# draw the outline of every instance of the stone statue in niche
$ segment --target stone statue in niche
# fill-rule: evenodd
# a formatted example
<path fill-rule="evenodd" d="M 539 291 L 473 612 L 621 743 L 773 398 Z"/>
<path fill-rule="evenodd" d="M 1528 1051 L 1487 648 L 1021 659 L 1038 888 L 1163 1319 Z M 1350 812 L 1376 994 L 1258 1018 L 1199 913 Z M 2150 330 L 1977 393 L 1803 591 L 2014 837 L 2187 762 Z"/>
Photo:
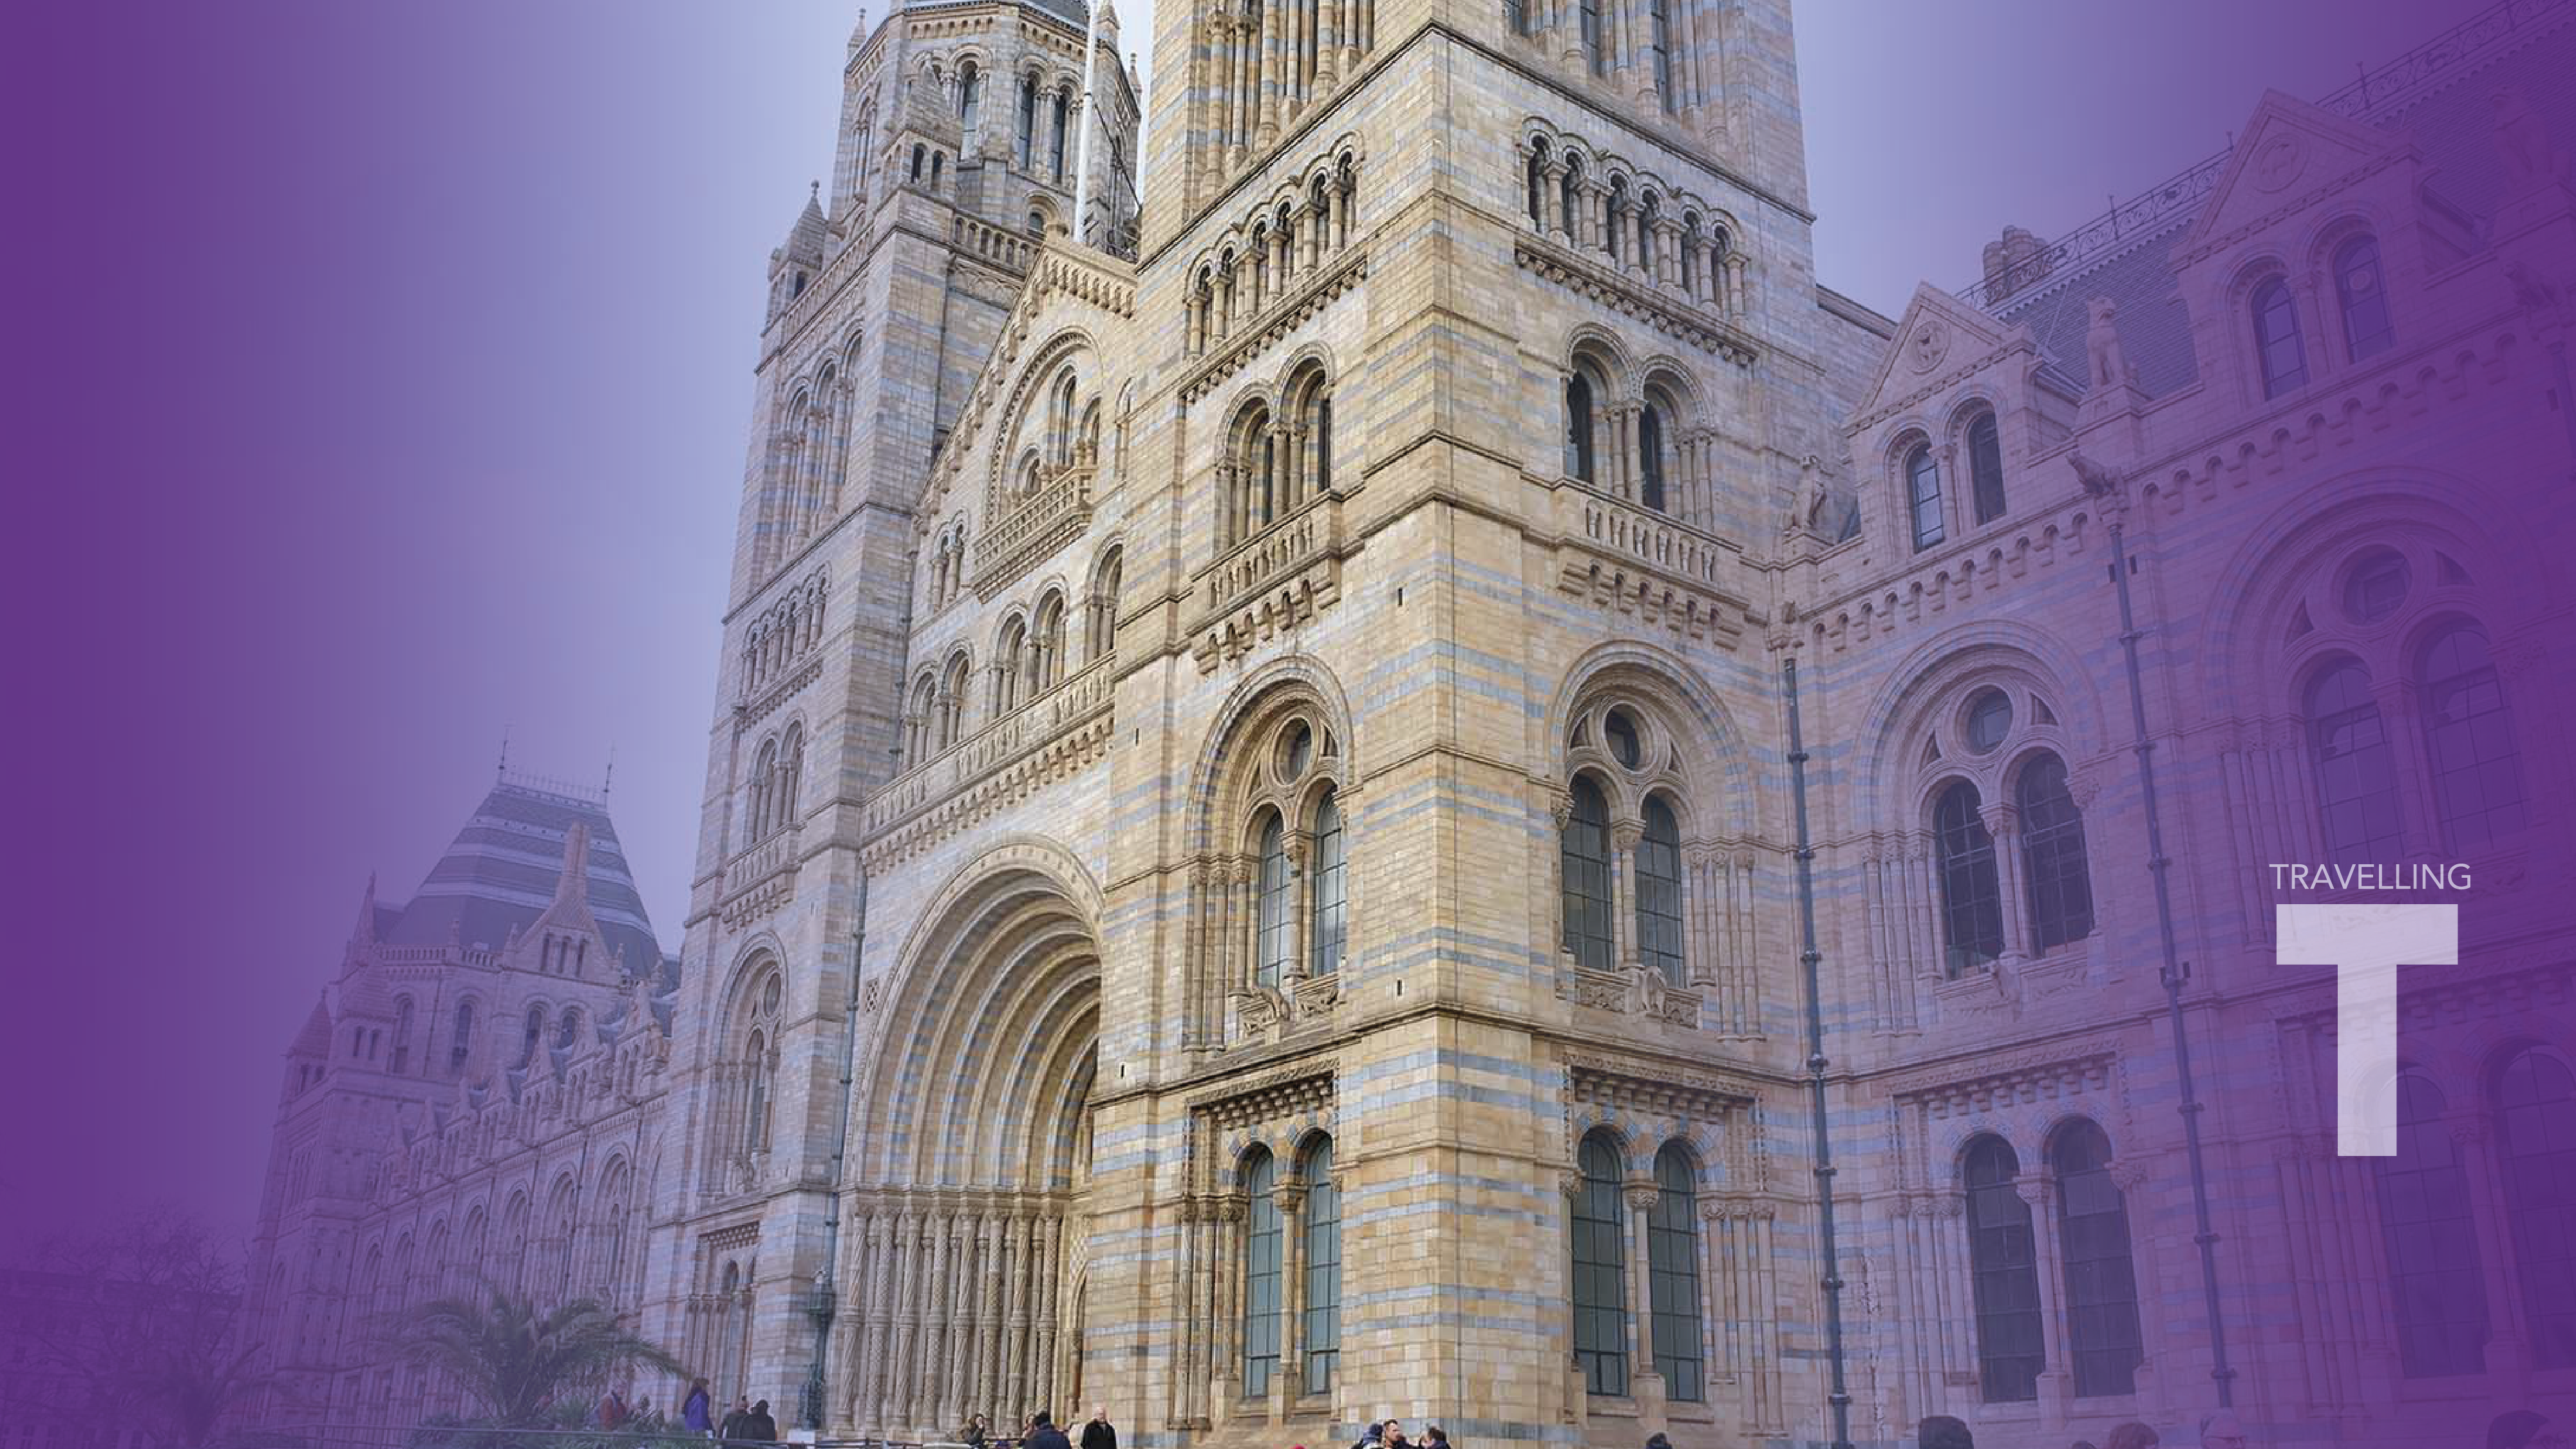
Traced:
<path fill-rule="evenodd" d="M 2137 384 L 2135 367 L 2127 361 L 2116 323 L 2117 305 L 2111 299 L 2098 297 L 2089 302 L 2090 320 L 2086 338 L 2091 388 L 2100 389 Z"/>
<path fill-rule="evenodd" d="M 2568 172 L 2567 160 L 2552 146 L 2545 125 L 2517 91 L 2500 88 L 2489 95 L 2494 117 L 2494 139 L 2506 172 L 2508 195 L 2520 197 L 2552 184 L 2565 184 Z"/>

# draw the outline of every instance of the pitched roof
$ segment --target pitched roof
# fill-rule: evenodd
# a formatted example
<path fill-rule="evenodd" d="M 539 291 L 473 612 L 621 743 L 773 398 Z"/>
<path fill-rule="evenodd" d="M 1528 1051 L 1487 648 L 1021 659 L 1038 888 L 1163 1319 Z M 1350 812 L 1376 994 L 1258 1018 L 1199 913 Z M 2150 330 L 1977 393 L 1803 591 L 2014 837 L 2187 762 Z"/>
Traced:
<path fill-rule="evenodd" d="M 629 974 L 659 974 L 665 961 L 603 802 L 508 779 L 494 784 L 382 939 L 392 945 L 438 946 L 450 943 L 497 948 L 538 919 L 557 894 L 568 840 L 576 824 L 587 827 L 589 839 L 585 877 L 589 909 Z"/>
<path fill-rule="evenodd" d="M 2411 139 L 2421 151 L 2427 188 L 2436 202 L 2470 217 L 2491 216 L 2504 194 L 2503 164 L 2495 149 L 2489 95 L 2500 89 L 2518 90 L 2562 147 L 2576 140 L 2576 0 L 2508 0 L 2315 103 L 2318 110 Z M 2170 254 L 2221 191 L 2237 151 L 2256 142 L 2250 127 L 2237 143 L 2056 240 L 2014 270 L 2019 287 L 2003 291 L 1982 283 L 1958 292 L 2000 318 L 2030 327 L 2043 352 L 2072 382 L 2082 385 L 2089 300 L 2100 295 L 2118 303 L 2122 345 L 2148 395 L 2162 395 L 2197 379 L 2197 364 Z"/>

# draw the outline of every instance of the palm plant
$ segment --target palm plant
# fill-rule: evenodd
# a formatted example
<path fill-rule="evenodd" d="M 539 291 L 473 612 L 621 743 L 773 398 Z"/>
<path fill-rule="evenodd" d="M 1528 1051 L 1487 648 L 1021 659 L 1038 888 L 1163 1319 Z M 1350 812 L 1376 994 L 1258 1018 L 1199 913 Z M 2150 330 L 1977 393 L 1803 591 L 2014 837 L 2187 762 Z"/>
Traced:
<path fill-rule="evenodd" d="M 681 1374 L 681 1362 L 659 1346 L 627 1330 L 608 1309 L 592 1299 L 576 1299 L 541 1315 L 530 1300 L 495 1290 L 486 1305 L 459 1296 L 426 1303 L 404 1316 L 395 1336 L 395 1347 L 407 1361 L 448 1374 L 470 1400 L 479 1401 L 494 1427 L 539 1428 L 562 1395 L 598 1388 L 622 1372 L 645 1368 Z"/>

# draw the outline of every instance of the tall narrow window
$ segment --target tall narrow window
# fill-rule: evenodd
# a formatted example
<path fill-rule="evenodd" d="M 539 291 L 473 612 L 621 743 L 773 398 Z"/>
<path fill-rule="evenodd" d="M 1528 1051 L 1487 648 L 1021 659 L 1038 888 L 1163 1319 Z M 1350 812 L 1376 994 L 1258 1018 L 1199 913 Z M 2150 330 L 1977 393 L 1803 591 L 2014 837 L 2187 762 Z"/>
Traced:
<path fill-rule="evenodd" d="M 959 71 L 959 106 L 961 121 L 961 130 L 967 141 L 969 154 L 972 154 L 972 142 L 980 117 L 980 73 L 973 61 L 966 61 L 961 64 Z"/>
<path fill-rule="evenodd" d="M 1022 77 L 1019 83 L 1019 108 L 1016 143 L 1018 164 L 1023 171 L 1030 169 L 1032 163 L 1038 86 L 1032 77 Z"/>
<path fill-rule="evenodd" d="M 1066 139 L 1069 103 L 1067 95 L 1060 91 L 1056 96 L 1053 103 L 1051 137 L 1051 170 L 1054 181 L 1064 183 L 1066 170 Z"/>
<path fill-rule="evenodd" d="M 2309 687 L 2305 698 L 2308 730 L 2315 771 L 2323 842 L 2329 859 L 2342 864 L 2391 859 L 2403 842 L 2398 789 L 2383 719 L 2363 667 L 2349 659 L 2326 670 Z"/>
<path fill-rule="evenodd" d="M 2509 1219 L 2528 1319 L 2527 1329 L 2534 1367 L 2557 1368 L 2576 1365 L 2576 1083 L 2563 1060 L 2527 1047 L 2510 1059 L 2498 1079 L 2499 1135 Z"/>
<path fill-rule="evenodd" d="M 2440 1091 L 2424 1078 L 2410 1074 L 2398 1078 L 2398 1152 L 2374 1163 L 2397 1322 L 2401 1369 L 2410 1378 L 2483 1373 L 2489 1328 L 2477 1232 L 2466 1175 L 2444 1119 L 2446 1105 Z"/>
<path fill-rule="evenodd" d="M 1561 845 L 1563 944 L 1580 966 L 1599 971 L 1611 970 L 1613 950 L 1608 852 L 1608 808 L 1599 786 L 1587 777 L 1577 777 L 1571 789 L 1572 802 Z"/>
<path fill-rule="evenodd" d="M 1981 817 L 1979 792 L 1967 781 L 1954 781 L 1939 795 L 1934 812 L 1934 830 L 1943 903 L 1947 973 L 1953 980 L 2000 957 L 2003 943 L 2002 903 L 1993 839 Z"/>
<path fill-rule="evenodd" d="M 1267 1395 L 1279 1366 L 1281 1349 L 1282 1223 L 1275 1196 L 1276 1162 L 1266 1150 L 1256 1148 L 1246 1164 L 1244 1182 L 1249 1201 L 1246 1239 L 1243 1338 L 1244 1391 L 1248 1398 Z"/>
<path fill-rule="evenodd" d="M 1305 1362 L 1298 1392 L 1311 1395 L 1330 1387 L 1338 1359 L 1339 1294 L 1341 1274 L 1339 1193 L 1333 1170 L 1332 1144 L 1328 1138 L 1318 1141 L 1307 1153 L 1301 1174 L 1306 1188 L 1302 1219 L 1304 1291 L 1300 1342 Z"/>
<path fill-rule="evenodd" d="M 1618 1152 L 1607 1134 L 1595 1133 L 1584 1138 L 1578 1149 L 1579 1185 L 1573 1207 L 1571 1257 L 1573 1284 L 1575 1357 L 1591 1394 L 1625 1395 L 1628 1385 L 1627 1354 L 1628 1323 L 1625 1257 L 1625 1227 Z"/>
<path fill-rule="evenodd" d="M 2395 340 L 2379 246 L 2374 238 L 2362 235 L 2344 243 L 2335 254 L 2335 276 L 2349 359 L 2358 362 L 2389 348 Z"/>
<path fill-rule="evenodd" d="M 2089 935 L 2094 924 L 2082 815 L 2069 790 L 2066 766 L 2056 755 L 2037 755 L 2023 766 L 2015 787 L 2021 822 L 2021 840 L 2034 949 L 2042 952 Z"/>
<path fill-rule="evenodd" d="M 1972 490 L 1976 521 L 1981 525 L 2003 516 L 2006 504 L 1998 420 L 1993 412 L 1981 412 L 1971 424 L 1968 433 Z"/>
<path fill-rule="evenodd" d="M 1527 0 L 1504 0 L 1504 12 L 1509 33 L 1518 36 L 1526 36 L 1529 32 Z"/>
<path fill-rule="evenodd" d="M 2294 295 L 2285 281 L 2276 277 L 2257 288 L 2252 297 L 2251 308 L 2266 398 L 2275 397 L 2304 385 L 2307 380 L 2305 355 Z"/>
<path fill-rule="evenodd" d="M 1652 74 L 1660 105 L 1665 112 L 1674 111 L 1676 104 L 1672 77 L 1671 54 L 1672 43 L 1671 0 L 1650 0 L 1651 33 L 1650 37 Z"/>
<path fill-rule="evenodd" d="M 1579 242 L 1581 229 L 1579 220 L 1581 213 L 1581 180 L 1579 166 L 1569 162 L 1561 178 L 1560 189 L 1561 226 L 1565 234 Z"/>
<path fill-rule="evenodd" d="M 1661 409 L 1650 400 L 1639 413 L 1638 444 L 1640 468 L 1640 503 L 1646 508 L 1660 512 L 1666 510 L 1666 493 L 1663 457 L 1663 423 Z"/>
<path fill-rule="evenodd" d="M 469 1001 L 459 1004 L 454 1014 L 448 1068 L 450 1076 L 461 1075 L 471 1055 L 475 1022 L 475 1005 Z"/>
<path fill-rule="evenodd" d="M 1929 444 L 1919 444 L 1908 454 L 1904 468 L 1907 484 L 1914 549 L 1919 551 L 1942 542 L 1945 535 L 1938 463 Z"/>
<path fill-rule="evenodd" d="M 1534 225 L 1544 225 L 1545 153 L 1534 149 L 1525 161 L 1525 203 L 1528 217 Z M 1514 33 L 1523 33 L 1516 29 Z"/>
<path fill-rule="evenodd" d="M 1602 14 L 1600 0 L 1579 0 L 1579 29 L 1580 43 L 1587 67 L 1596 77 L 1605 73 L 1606 60 L 1603 39 Z"/>
<path fill-rule="evenodd" d="M 1640 961 L 1675 987 L 1688 982 L 1684 957 L 1679 831 L 1675 813 L 1661 796 L 1653 796 L 1644 803 L 1644 830 L 1637 850 L 1636 923 Z"/>
<path fill-rule="evenodd" d="M 397 1001 L 391 1069 L 394 1074 L 405 1074 L 408 1070 L 414 1022 L 414 1004 L 408 996 Z"/>
<path fill-rule="evenodd" d="M 545 1024 L 545 1011 L 542 1005 L 532 1005 L 529 1009 L 524 1023 L 522 1048 L 519 1065 L 523 1067 L 528 1066 L 533 1060 L 543 1035 Z"/>
<path fill-rule="evenodd" d="M 2111 1145 L 2098 1125 L 2079 1120 L 2061 1129 L 2052 1150 L 2058 1202 L 2058 1227 L 2064 1272 L 2065 1304 L 2074 1393 L 2079 1397 L 2133 1394 L 2135 1371 L 2144 1359 L 2125 1197 L 2110 1173 Z"/>
<path fill-rule="evenodd" d="M 1333 402 L 1328 394 L 1317 399 L 1314 415 L 1314 453 L 1316 469 L 1316 489 L 1318 493 L 1330 492 L 1331 487 Z"/>
<path fill-rule="evenodd" d="M 1593 433 L 1593 397 L 1589 380 L 1579 371 L 1570 377 L 1565 387 L 1566 469 L 1569 476 L 1588 483 L 1595 481 Z"/>
<path fill-rule="evenodd" d="M 2019 1163 L 2009 1144 L 1997 1137 L 1984 1135 L 1971 1144 L 1962 1163 L 1982 1397 L 1986 1403 L 2034 1401 L 2037 1396 L 2037 1378 L 2045 1363 L 2043 1329 L 2031 1211 L 2015 1187 Z"/>
<path fill-rule="evenodd" d="M 1291 944 L 1293 901 L 1281 818 L 1274 812 L 1268 815 L 1260 836 L 1258 859 L 1257 944 L 1255 978 L 1257 985 L 1278 988 L 1286 970 Z"/>
<path fill-rule="evenodd" d="M 760 1152 L 768 1145 L 771 1085 L 767 1061 L 767 1045 L 762 1032 L 754 1031 L 748 1039 L 745 1062 L 748 1077 L 743 1142 L 745 1152 Z"/>
<path fill-rule="evenodd" d="M 1317 806 L 1314 819 L 1311 891 L 1309 975 L 1320 977 L 1336 973 L 1342 960 L 1345 938 L 1346 845 L 1342 819 L 1335 796 L 1328 792 Z"/>
<path fill-rule="evenodd" d="M 1684 1145 L 1675 1141 L 1661 1148 L 1654 1163 L 1658 1195 L 1648 1221 L 1649 1289 L 1653 1354 L 1657 1373 L 1664 1379 L 1669 1400 L 1699 1403 L 1705 1396 L 1693 1161 Z"/>
<path fill-rule="evenodd" d="M 2483 632 L 2470 624 L 2448 626 L 2423 650 L 2420 691 L 2435 806 L 2448 847 L 2458 856 L 2520 831 L 2525 823 L 2524 799 L 2512 722 Z"/>

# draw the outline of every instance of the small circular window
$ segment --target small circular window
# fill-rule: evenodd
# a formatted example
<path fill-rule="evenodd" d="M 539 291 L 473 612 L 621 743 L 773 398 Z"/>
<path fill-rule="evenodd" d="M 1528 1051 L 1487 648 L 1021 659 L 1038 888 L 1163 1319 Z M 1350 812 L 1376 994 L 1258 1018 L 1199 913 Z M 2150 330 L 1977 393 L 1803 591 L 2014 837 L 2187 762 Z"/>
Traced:
<path fill-rule="evenodd" d="M 1282 736 L 1280 757 L 1280 771 L 1284 780 L 1293 781 L 1301 776 L 1311 762 L 1313 751 L 1313 737 L 1311 729 L 1304 721 L 1291 723 Z"/>
<path fill-rule="evenodd" d="M 1634 718 L 1625 709 L 1613 709 L 1604 721 L 1604 732 L 1610 754 L 1624 767 L 1634 769 L 1639 765 L 1643 753 L 1641 740 Z"/>
<path fill-rule="evenodd" d="M 1978 695 L 1969 708 L 1965 725 L 1965 740 L 1970 749 L 1979 754 L 1988 753 L 2002 745 L 2012 725 L 2013 711 L 2009 697 L 2002 690 L 1990 689 Z"/>
<path fill-rule="evenodd" d="M 2357 624 L 2373 624 L 2391 617 L 2403 604 L 2411 582 L 2410 570 L 2403 556 L 2390 549 L 2373 550 L 2357 560 L 2346 577 L 2342 603 L 2347 617 Z"/>

